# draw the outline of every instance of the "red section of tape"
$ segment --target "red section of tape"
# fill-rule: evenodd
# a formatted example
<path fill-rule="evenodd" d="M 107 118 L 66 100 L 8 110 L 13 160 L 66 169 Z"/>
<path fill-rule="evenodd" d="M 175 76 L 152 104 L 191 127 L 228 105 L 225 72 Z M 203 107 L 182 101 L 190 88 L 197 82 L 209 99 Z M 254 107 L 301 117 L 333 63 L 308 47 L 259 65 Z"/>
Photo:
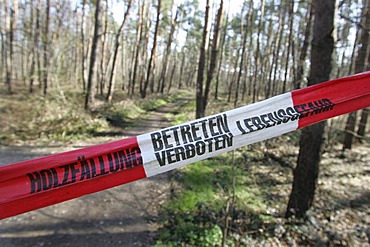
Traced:
<path fill-rule="evenodd" d="M 142 163 L 141 152 L 135 137 L 118 141 L 41 158 L 0 167 L 0 219 L 68 200 L 130 182 L 146 177 Z"/>
<path fill-rule="evenodd" d="M 361 109 L 370 106 L 370 72 L 363 73 L 338 79 L 329 81 L 301 89 L 292 91 L 292 95 L 293 103 L 296 109 L 301 112 L 298 129 L 321 121 L 333 117 Z"/>

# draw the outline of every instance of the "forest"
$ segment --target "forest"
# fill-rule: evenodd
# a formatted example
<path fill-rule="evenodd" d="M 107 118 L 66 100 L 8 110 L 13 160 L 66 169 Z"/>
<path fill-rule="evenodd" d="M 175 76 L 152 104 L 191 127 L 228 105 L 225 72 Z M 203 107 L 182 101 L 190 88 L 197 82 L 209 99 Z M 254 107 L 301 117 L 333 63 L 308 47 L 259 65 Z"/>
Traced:
<path fill-rule="evenodd" d="M 165 127 L 260 101 L 287 92 L 333 79 L 368 71 L 370 59 L 370 0 L 261 0 L 257 1 L 197 0 L 0 0 L 0 129 L 0 146 L 72 146 L 82 140 L 106 141 L 150 131 L 156 126 Z M 369 128 L 367 124 L 369 107 L 306 128 L 301 131 L 256 144 L 168 173 L 166 197 L 155 208 L 157 225 L 151 244 L 158 246 L 274 246 L 297 245 L 358 246 L 370 243 L 369 194 Z M 153 116 L 154 123 L 147 120 Z"/>

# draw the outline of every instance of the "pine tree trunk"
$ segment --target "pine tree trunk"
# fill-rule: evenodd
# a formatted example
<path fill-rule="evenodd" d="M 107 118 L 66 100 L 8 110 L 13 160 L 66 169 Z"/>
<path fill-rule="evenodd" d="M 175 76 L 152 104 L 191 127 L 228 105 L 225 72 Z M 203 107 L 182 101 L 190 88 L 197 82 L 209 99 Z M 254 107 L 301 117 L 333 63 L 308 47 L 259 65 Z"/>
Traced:
<path fill-rule="evenodd" d="M 178 85 L 178 89 L 181 89 L 182 87 L 182 82 L 184 69 L 185 63 L 185 57 L 186 59 L 185 53 L 186 52 L 182 51 L 182 57 L 180 69 L 179 81 Z"/>
<path fill-rule="evenodd" d="M 171 73 L 168 87 L 167 92 L 168 93 L 170 92 L 173 82 L 174 75 L 176 70 L 177 64 L 177 57 L 175 53 L 173 61 L 173 65 Z"/>
<path fill-rule="evenodd" d="M 198 70 L 196 88 L 196 118 L 199 118 L 204 117 L 205 113 L 203 104 L 204 104 L 203 95 L 203 88 L 204 72 L 206 65 L 206 53 L 208 45 L 208 40 L 209 33 L 208 29 L 209 21 L 209 16 L 210 2 L 211 1 L 207 0 L 206 5 L 205 17 L 204 22 L 203 35 L 202 42 L 200 50 L 200 54 L 198 64 Z"/>
<path fill-rule="evenodd" d="M 137 72 L 138 67 L 140 58 L 140 52 L 142 37 L 143 25 L 143 21 L 146 10 L 146 0 L 144 0 L 140 8 L 138 8 L 138 17 L 139 19 L 137 27 L 136 34 L 135 57 L 132 64 L 131 63 L 132 77 L 130 78 L 129 89 L 131 86 L 131 94 L 134 95 L 136 82 Z"/>
<path fill-rule="evenodd" d="M 272 61 L 272 64 L 269 77 L 268 88 L 268 96 L 270 96 L 275 95 L 277 90 L 276 81 L 278 65 L 278 59 L 280 51 L 281 46 L 282 34 L 282 30 L 285 17 L 284 16 L 284 9 L 285 8 L 281 7 L 279 13 L 279 21 L 277 33 L 274 44 L 274 49 Z"/>
<path fill-rule="evenodd" d="M 364 29 L 361 30 L 360 47 L 358 51 L 358 54 L 355 61 L 355 73 L 359 73 L 365 71 L 366 71 L 368 62 L 369 52 L 370 51 L 369 46 L 369 34 L 368 29 L 370 26 L 370 0 L 367 0 L 363 9 L 363 18 L 362 22 Z M 352 144 L 355 132 L 356 121 L 357 117 L 357 112 L 351 112 L 348 117 L 345 129 L 345 134 L 343 144 L 343 150 L 352 148 Z"/>
<path fill-rule="evenodd" d="M 43 62 L 43 94 L 45 95 L 47 94 L 48 86 L 48 74 L 49 52 L 49 33 L 50 13 L 50 0 L 47 0 L 46 3 L 46 11 L 45 28 L 43 36 Z"/>
<path fill-rule="evenodd" d="M 236 107 L 238 101 L 239 93 L 239 88 L 240 82 L 244 68 L 244 64 L 245 54 L 247 39 L 247 30 L 248 30 L 251 19 L 251 14 L 250 12 L 252 8 L 252 1 L 250 1 L 249 10 L 249 11 L 246 23 L 245 24 L 245 30 L 243 30 L 243 21 L 241 26 L 242 42 L 242 49 L 240 62 L 238 71 L 238 75 L 236 83 L 235 97 L 234 100 L 234 107 Z M 242 19 L 243 17 L 243 11 L 242 13 Z"/>
<path fill-rule="evenodd" d="M 146 97 L 146 91 L 149 84 L 151 80 L 151 76 L 152 72 L 154 74 L 152 70 L 154 69 L 154 60 L 156 51 L 157 41 L 159 29 L 160 18 L 161 6 L 161 1 L 163 0 L 158 0 L 157 13 L 155 30 L 153 44 L 151 51 L 151 55 L 149 61 L 149 63 L 147 71 L 146 79 L 143 86 L 140 91 L 142 99 Z M 151 90 L 153 93 L 154 87 L 154 85 L 151 85 Z M 153 78 L 152 83 L 154 83 L 154 79 Z"/>
<path fill-rule="evenodd" d="M 265 4 L 265 0 L 262 0 L 261 3 L 261 10 L 260 8 L 261 16 L 260 14 L 258 29 L 256 50 L 255 57 L 255 68 L 253 86 L 253 102 L 256 102 L 258 96 L 257 93 L 257 87 L 258 87 L 257 83 L 259 74 L 258 71 L 260 68 L 259 69 L 260 49 L 260 38 L 262 30 L 264 19 L 263 21 L 264 16 Z"/>
<path fill-rule="evenodd" d="M 102 51 L 100 65 L 100 84 L 99 82 L 100 95 L 103 96 L 106 82 L 106 66 L 107 68 L 106 61 L 106 53 L 107 39 L 108 19 L 108 0 L 105 0 L 106 4 L 105 2 L 104 22 L 104 27 L 103 32 L 101 38 L 102 36 Z"/>
<path fill-rule="evenodd" d="M 39 51 L 38 50 L 38 45 L 40 34 L 40 16 L 41 4 L 41 0 L 38 0 L 37 4 L 36 13 L 36 25 L 35 29 L 34 36 L 32 51 L 32 58 L 30 72 L 30 79 L 29 92 L 32 93 L 33 91 L 33 87 L 35 78 L 35 74 L 36 62 L 38 55 Z"/>
<path fill-rule="evenodd" d="M 292 189 L 290 196 L 286 213 L 286 217 L 295 216 L 299 218 L 305 217 L 307 211 L 312 205 L 314 197 L 319 170 L 319 164 L 322 152 L 323 136 L 325 129 L 326 122 L 319 122 L 321 123 L 309 126 L 302 130 L 300 141 L 300 147 L 296 169 L 294 171 L 294 177 Z M 313 5 L 315 16 L 312 47 L 311 54 L 311 67 L 309 85 L 317 84 L 328 80 L 332 69 L 332 55 L 334 48 L 334 42 L 333 33 L 335 32 L 334 21 L 336 4 L 336 0 L 328 0 L 324 2 L 320 0 L 314 0 Z"/>
<path fill-rule="evenodd" d="M 86 23 L 85 10 L 86 0 L 84 0 L 82 1 L 82 5 L 81 28 L 81 56 L 82 60 L 81 65 L 81 73 L 83 92 L 87 91 L 86 90 L 86 70 L 87 64 L 86 60 L 85 43 L 85 35 Z"/>
<path fill-rule="evenodd" d="M 168 62 L 170 57 L 171 51 L 171 46 L 173 39 L 174 34 L 178 16 L 179 16 L 180 10 L 181 9 L 177 8 L 174 19 L 172 18 L 170 31 L 166 46 L 166 54 L 163 63 L 162 71 L 158 83 L 158 88 L 157 92 L 159 92 L 159 90 L 162 94 L 164 93 L 164 89 L 166 86 L 166 78 L 168 67 Z M 172 4 L 173 6 L 173 2 L 172 0 Z"/>
<path fill-rule="evenodd" d="M 12 82 L 13 72 L 14 66 L 13 68 L 13 63 L 14 43 L 13 45 L 14 37 L 14 33 L 16 29 L 17 22 L 18 16 L 18 2 L 17 0 L 13 0 L 13 3 L 12 10 L 10 10 L 9 4 L 8 0 L 4 0 L 5 14 L 5 18 L 6 40 L 6 52 L 5 50 L 6 58 L 5 57 L 6 63 L 5 65 L 6 69 L 6 84 L 8 89 L 8 93 L 12 93 Z"/>
<path fill-rule="evenodd" d="M 5 26 L 3 23 L 3 18 L 0 18 L 0 29 L 1 47 L 1 59 L 0 80 L 3 79 L 4 74 L 6 73 L 5 69 L 6 59 L 5 50 L 6 52 L 5 43 L 6 37 L 4 37 L 3 29 Z M 3 16 L 2 9 L 4 8 L 0 7 L 0 16 Z"/>
<path fill-rule="evenodd" d="M 96 0 L 95 14 L 94 29 L 94 33 L 91 47 L 91 51 L 89 69 L 87 84 L 87 88 L 85 100 L 85 110 L 91 110 L 94 104 L 95 100 L 95 96 L 96 80 L 94 77 L 94 70 L 95 66 L 96 54 L 98 47 L 99 32 L 100 26 L 100 0 Z"/>
<path fill-rule="evenodd" d="M 286 86 L 288 74 L 290 57 L 290 52 L 292 44 L 293 28 L 293 23 L 294 5 L 294 0 L 289 0 L 287 3 L 287 7 L 289 15 L 289 34 L 288 39 L 287 56 L 286 60 L 284 78 L 283 85 L 281 93 L 285 93 L 286 91 Z"/>
<path fill-rule="evenodd" d="M 219 87 L 220 76 L 222 65 L 224 52 L 224 48 L 226 39 L 229 16 L 229 13 L 227 13 L 227 14 L 223 30 L 223 34 L 221 44 L 220 50 L 221 48 L 220 55 L 220 56 L 218 68 L 216 78 L 215 90 L 214 99 L 216 100 L 218 99 L 218 95 Z"/>
<path fill-rule="evenodd" d="M 219 8 L 216 17 L 216 23 L 214 31 L 212 49 L 210 60 L 210 66 L 207 74 L 207 78 L 204 92 L 203 101 L 203 115 L 205 115 L 205 112 L 210 92 L 211 84 L 214 74 L 218 60 L 219 47 L 220 37 L 220 30 L 222 25 L 223 11 L 223 0 L 221 0 Z"/>
<path fill-rule="evenodd" d="M 304 69 L 306 64 L 305 62 L 309 46 L 309 42 L 311 34 L 311 32 L 310 34 L 313 16 L 313 11 L 312 4 L 309 4 L 309 11 L 306 13 L 308 14 L 307 23 L 305 31 L 304 41 L 301 49 L 300 54 L 297 71 L 296 85 L 295 88 L 299 88 L 303 85 L 304 79 L 303 81 L 304 75 Z"/>
<path fill-rule="evenodd" d="M 358 128 L 357 134 L 359 138 L 360 143 L 362 143 L 362 138 L 366 137 L 365 136 L 367 121 L 370 109 L 368 108 L 366 108 L 362 110 L 362 112 L 360 122 Z"/>
<path fill-rule="evenodd" d="M 108 91 L 106 99 L 109 102 L 111 102 L 113 96 L 115 81 L 115 71 L 117 58 L 118 54 L 118 50 L 120 45 L 120 36 L 121 36 L 128 18 L 133 0 L 130 0 L 127 7 L 122 23 L 116 36 L 115 43 L 113 59 L 112 64 L 111 72 L 109 80 L 109 84 Z"/>

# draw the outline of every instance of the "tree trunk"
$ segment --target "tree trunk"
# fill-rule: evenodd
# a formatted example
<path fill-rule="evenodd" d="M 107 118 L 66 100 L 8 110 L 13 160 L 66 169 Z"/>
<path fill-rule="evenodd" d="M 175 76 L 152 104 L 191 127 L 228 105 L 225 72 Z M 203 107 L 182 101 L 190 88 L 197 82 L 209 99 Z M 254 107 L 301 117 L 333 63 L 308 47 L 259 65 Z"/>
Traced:
<path fill-rule="evenodd" d="M 174 75 L 176 70 L 177 64 L 177 57 L 175 53 L 173 61 L 173 65 L 171 73 L 168 87 L 167 92 L 168 93 L 170 92 L 173 82 Z"/>
<path fill-rule="evenodd" d="M 1 81 L 6 73 L 5 67 L 6 61 L 6 56 L 5 54 L 6 50 L 5 46 L 6 39 L 6 35 L 4 35 L 3 29 L 5 26 L 3 23 L 3 18 L 0 18 L 0 29 L 1 47 L 1 66 L 0 75 L 0 79 Z M 0 16 L 3 16 L 2 10 L 3 10 L 2 6 L 0 6 Z"/>
<path fill-rule="evenodd" d="M 229 59 L 229 68 L 238 68 L 237 67 L 238 63 L 241 49 L 236 47 L 239 45 L 235 43 L 238 43 L 234 41 L 232 41 L 233 43 L 232 47 L 230 44 L 230 55 L 232 51 L 232 50 L 237 49 L 237 52 L 235 57 L 235 61 L 233 61 L 233 57 L 231 54 L 231 57 Z M 234 77 L 236 70 L 237 69 L 235 69 L 233 73 L 231 69 L 229 69 L 226 80 L 229 84 L 228 85 L 228 94 L 227 101 L 228 103 L 231 102 L 232 88 L 233 90 L 234 84 Z M 232 76 L 229 75 L 233 74 L 232 75 Z M 234 66 L 233 64 L 234 62 Z M 231 76 L 231 80 L 230 78 Z"/>
<path fill-rule="evenodd" d="M 312 4 L 309 4 L 308 18 L 306 26 L 304 40 L 300 53 L 300 55 L 298 63 L 297 73 L 296 84 L 295 88 L 301 88 L 301 85 L 303 85 L 304 80 L 304 70 L 306 63 L 306 59 L 307 53 L 309 46 L 309 42 L 311 34 L 310 34 L 313 16 L 313 11 Z"/>
<path fill-rule="evenodd" d="M 6 35 L 6 47 L 7 47 L 5 52 L 6 56 L 6 82 L 8 90 L 8 93 L 12 93 L 12 87 L 13 67 L 13 63 L 14 43 L 13 45 L 14 37 L 14 33 L 16 29 L 17 22 L 18 16 L 18 2 L 17 0 L 13 0 L 13 7 L 10 11 L 8 0 L 5 0 L 4 4 L 5 10 L 5 15 L 6 21 L 5 19 Z"/>
<path fill-rule="evenodd" d="M 264 19 L 265 1 L 266 0 L 262 0 L 261 3 L 260 17 L 259 21 L 257 39 L 257 44 L 255 56 L 255 72 L 253 86 L 253 102 L 256 102 L 257 98 L 257 88 L 258 74 L 259 66 L 260 48 L 260 38 L 262 30 Z"/>
<path fill-rule="evenodd" d="M 136 35 L 135 56 L 131 69 L 133 71 L 131 79 L 129 84 L 131 87 L 131 94 L 134 95 L 136 80 L 138 66 L 140 61 L 139 62 L 140 56 L 140 48 L 142 40 L 143 22 L 144 17 L 146 10 L 146 0 L 142 2 L 141 8 L 138 8 L 138 16 L 139 20 L 138 22 Z"/>
<path fill-rule="evenodd" d="M 150 84 L 150 91 L 153 95 L 154 91 L 155 83 L 156 65 L 156 63 L 155 56 L 151 59 L 152 63 L 151 70 L 147 72 L 150 72 L 149 81 L 148 83 Z M 157 41 L 159 33 L 158 33 L 155 38 L 155 48 L 157 45 Z M 157 17 L 158 22 L 156 22 L 156 24 L 159 23 L 160 20 L 158 14 Z M 155 54 L 156 52 L 156 48 L 154 53 L 151 54 Z M 157 25 L 156 26 L 157 28 Z M 154 45 L 153 46 L 154 48 Z"/>
<path fill-rule="evenodd" d="M 289 0 L 287 3 L 287 7 L 289 15 L 289 33 L 288 40 L 287 55 L 285 67 L 284 79 L 283 83 L 282 92 L 280 93 L 285 93 L 286 91 L 286 86 L 288 74 L 290 57 L 290 52 L 292 44 L 293 28 L 294 7 L 294 0 Z"/>
<path fill-rule="evenodd" d="M 226 20 L 224 26 L 222 39 L 221 44 L 220 50 L 221 48 L 219 63 L 216 77 L 216 81 L 214 99 L 216 100 L 218 99 L 218 95 L 219 87 L 220 76 L 222 65 L 224 52 L 224 48 L 226 39 L 227 31 L 229 20 L 229 10 L 226 16 Z"/>
<path fill-rule="evenodd" d="M 161 6 L 161 1 L 163 0 L 158 0 L 157 13 L 155 30 L 153 44 L 151 51 L 151 55 L 149 61 L 149 63 L 147 71 L 146 79 L 144 83 L 143 88 L 140 89 L 141 97 L 144 98 L 146 97 L 146 91 L 150 81 L 151 81 L 151 74 L 153 73 L 152 68 L 154 71 L 154 60 L 156 51 L 157 41 L 159 29 L 160 16 Z M 154 81 L 152 81 L 151 90 L 152 92 L 154 89 L 154 84 L 153 86 Z"/>
<path fill-rule="evenodd" d="M 273 39 L 274 27 L 275 21 L 271 19 L 269 22 L 268 31 L 269 35 L 270 34 L 267 40 L 267 47 L 265 53 L 267 54 L 272 54 L 273 44 L 274 44 Z M 264 83 L 264 91 L 265 99 L 269 98 L 268 93 L 269 88 L 268 79 L 268 73 L 263 73 L 263 78 L 262 82 Z M 270 70 L 272 66 L 271 60 L 269 55 L 267 57 L 266 55 L 264 71 L 270 71 Z M 244 101 L 244 91 L 243 89 L 243 94 L 242 101 Z"/>
<path fill-rule="evenodd" d="M 293 184 L 286 213 L 286 217 L 295 216 L 302 219 L 306 214 L 307 210 L 311 207 L 313 202 L 317 179 L 319 171 L 319 164 L 322 152 L 323 136 L 325 129 L 326 122 L 321 122 L 317 124 L 309 126 L 302 130 L 300 141 L 300 149 L 298 157 L 297 166 L 294 172 L 294 177 Z M 335 31 L 334 22 L 336 4 L 336 0 L 330 0 L 324 1 L 318 0 L 314 0 L 313 5 L 315 16 L 312 47 L 311 54 L 311 64 L 310 79 L 308 85 L 314 85 L 329 80 L 330 75 L 332 68 L 332 55 L 334 48 L 334 40 L 333 36 Z"/>
<path fill-rule="evenodd" d="M 159 92 L 159 90 L 162 94 L 164 93 L 164 89 L 166 86 L 166 78 L 168 67 L 168 62 L 170 57 L 171 51 L 171 46 L 173 39 L 174 34 L 178 16 L 180 12 L 180 10 L 181 9 L 177 8 L 174 19 L 172 18 L 170 31 L 166 47 L 166 51 L 165 58 L 164 58 L 162 70 L 160 78 L 158 82 L 158 88 L 157 92 Z M 172 0 L 172 4 L 173 6 L 173 2 Z"/>
<path fill-rule="evenodd" d="M 130 0 L 127 7 L 122 23 L 116 36 L 114 51 L 113 59 L 112 64 L 111 72 L 109 80 L 109 86 L 108 91 L 107 98 L 106 98 L 108 102 L 111 102 L 113 96 L 115 80 L 114 78 L 115 76 L 115 66 L 117 58 L 119 45 L 120 45 L 120 37 L 123 31 L 128 18 L 133 0 Z"/>
<path fill-rule="evenodd" d="M 186 56 L 184 50 L 180 53 L 182 54 L 182 59 L 181 61 L 180 72 L 178 85 L 178 89 L 181 89 L 182 87 L 182 81 L 184 69 Z"/>
<path fill-rule="evenodd" d="M 140 88 L 140 93 L 143 91 L 146 77 L 147 68 L 146 63 L 148 54 L 147 50 L 148 48 L 150 29 L 150 11 L 147 11 L 146 16 L 145 35 L 143 48 L 140 55 L 141 57 L 139 65 L 140 70 L 139 68 Z"/>
<path fill-rule="evenodd" d="M 250 12 L 253 6 L 253 2 L 251 0 L 250 2 L 247 20 L 245 24 L 245 30 L 243 30 L 244 26 L 242 21 L 241 24 L 242 43 L 242 49 L 241 56 L 236 84 L 235 96 L 234 101 L 234 107 L 236 107 L 238 101 L 239 93 L 239 89 L 240 81 L 242 77 L 242 73 L 244 69 L 244 65 L 245 53 L 247 41 L 247 32 L 249 25 L 251 22 L 251 16 L 252 16 L 251 12 Z M 241 18 L 245 18 L 243 16 L 243 10 L 242 13 Z"/>
<path fill-rule="evenodd" d="M 274 67 L 273 76 L 269 83 L 270 86 L 272 84 L 271 88 L 270 95 L 276 95 L 277 93 L 277 72 L 279 67 L 278 64 L 279 56 L 281 47 L 281 43 L 283 35 L 282 31 L 284 24 L 285 17 L 284 8 L 281 7 L 280 9 L 279 20 L 279 26 L 276 39 L 276 43 L 275 44 L 276 50 L 274 53 L 273 61 Z"/>
<path fill-rule="evenodd" d="M 34 36 L 32 51 L 32 59 L 30 71 L 30 79 L 29 92 L 32 93 L 33 91 L 33 87 L 35 78 L 35 74 L 36 60 L 38 56 L 39 51 L 37 50 L 39 49 L 38 46 L 40 34 L 40 16 L 41 4 L 41 0 L 38 0 L 37 4 L 36 13 L 36 25 L 35 29 Z"/>
<path fill-rule="evenodd" d="M 87 53 L 85 51 L 85 37 L 86 21 L 85 12 L 86 0 L 84 0 L 82 1 L 82 5 L 81 28 L 81 56 L 82 60 L 81 65 L 81 73 L 83 92 L 87 91 L 86 90 L 86 66 L 87 68 L 86 59 L 86 55 Z"/>
<path fill-rule="evenodd" d="M 357 133 L 360 143 L 362 143 L 362 138 L 366 137 L 365 136 L 367 121 L 370 109 L 368 108 L 366 108 L 362 110 L 362 112 L 360 122 L 359 124 Z"/>
<path fill-rule="evenodd" d="M 365 71 L 366 71 L 368 62 L 369 52 L 369 34 L 368 29 L 370 26 L 370 0 L 366 0 L 362 16 L 363 16 L 362 25 L 365 29 L 361 29 L 360 47 L 356 58 L 355 65 L 355 73 L 359 73 Z M 343 145 L 343 150 L 352 148 L 353 136 L 354 138 L 357 115 L 357 112 L 351 112 L 348 117 L 345 129 Z"/>
<path fill-rule="evenodd" d="M 46 3 L 46 11 L 45 28 L 43 38 L 43 68 L 43 94 L 45 95 L 47 94 L 48 86 L 48 74 L 49 52 L 49 33 L 50 13 L 50 0 L 47 0 Z"/>
<path fill-rule="evenodd" d="M 100 95 L 103 96 L 106 82 L 106 66 L 107 68 L 106 59 L 106 53 L 107 39 L 108 19 L 108 0 L 105 0 L 105 4 L 104 21 L 104 27 L 102 36 L 102 51 L 100 65 L 100 84 L 99 82 Z"/>
<path fill-rule="evenodd" d="M 96 79 L 94 79 L 94 70 L 95 66 L 96 54 L 98 47 L 99 32 L 100 26 L 100 0 L 96 0 L 95 13 L 94 27 L 94 31 L 91 50 L 89 69 L 87 85 L 87 88 L 85 100 L 85 110 L 91 110 L 94 104 L 95 100 L 95 95 Z"/>
<path fill-rule="evenodd" d="M 196 88 L 196 118 L 199 118 L 204 117 L 204 112 L 203 110 L 204 108 L 203 103 L 204 105 L 203 96 L 203 84 L 204 72 L 206 64 L 206 52 L 208 45 L 208 41 L 209 41 L 208 37 L 209 33 L 208 29 L 209 21 L 209 16 L 210 2 L 211 1 L 207 0 L 206 5 L 205 17 L 202 42 L 200 50 L 200 54 L 198 64 L 198 70 Z"/>
<path fill-rule="evenodd" d="M 222 25 L 223 11 L 223 0 L 221 0 L 219 8 L 216 17 L 216 23 L 214 31 L 211 57 L 210 58 L 210 66 L 207 74 L 207 78 L 205 88 L 203 99 L 203 115 L 205 115 L 205 112 L 210 92 L 211 84 L 214 74 L 218 60 L 218 56 L 220 37 L 219 38 L 220 30 Z"/>
<path fill-rule="evenodd" d="M 5 82 L 7 86 L 8 90 L 8 94 L 12 92 L 11 87 L 11 75 L 10 56 L 10 45 L 11 47 L 10 38 L 10 32 L 11 28 L 10 19 L 9 2 L 8 0 L 4 0 L 5 16 L 5 54 Z"/>

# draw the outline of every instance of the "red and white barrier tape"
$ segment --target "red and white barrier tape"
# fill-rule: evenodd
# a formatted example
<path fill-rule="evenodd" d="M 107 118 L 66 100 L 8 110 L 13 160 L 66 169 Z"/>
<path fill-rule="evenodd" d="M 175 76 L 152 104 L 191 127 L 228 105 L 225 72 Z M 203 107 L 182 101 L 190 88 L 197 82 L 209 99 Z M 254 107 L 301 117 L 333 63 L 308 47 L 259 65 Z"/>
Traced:
<path fill-rule="evenodd" d="M 370 71 L 360 74 L 326 82 L 302 89 L 296 90 L 250 105 L 193 121 L 135 137 L 81 149 L 8 165 L 0 166 L 0 219 L 12 216 L 54 204 L 158 174 L 250 144 L 284 134 L 329 118 L 370 106 Z"/>

